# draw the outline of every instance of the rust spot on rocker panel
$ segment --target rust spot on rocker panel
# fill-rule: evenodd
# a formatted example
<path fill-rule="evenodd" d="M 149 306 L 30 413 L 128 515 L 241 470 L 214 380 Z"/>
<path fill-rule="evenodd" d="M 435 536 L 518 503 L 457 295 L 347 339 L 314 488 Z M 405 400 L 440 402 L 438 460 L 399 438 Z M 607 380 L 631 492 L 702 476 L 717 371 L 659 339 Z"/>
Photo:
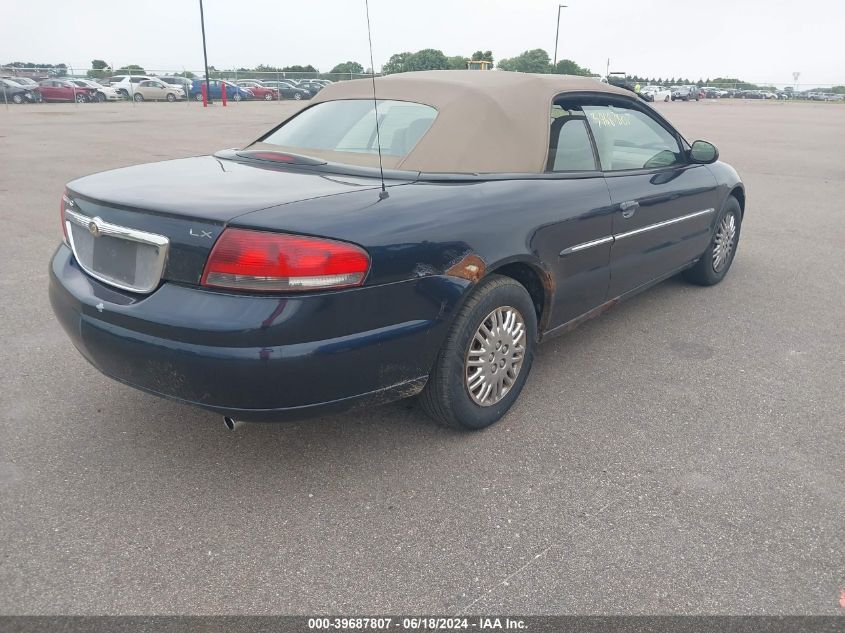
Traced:
<path fill-rule="evenodd" d="M 606 313 L 615 307 L 621 302 L 618 297 L 608 301 L 588 312 L 546 332 L 542 336 L 542 340 L 572 331 L 584 322 L 598 317 Z"/>

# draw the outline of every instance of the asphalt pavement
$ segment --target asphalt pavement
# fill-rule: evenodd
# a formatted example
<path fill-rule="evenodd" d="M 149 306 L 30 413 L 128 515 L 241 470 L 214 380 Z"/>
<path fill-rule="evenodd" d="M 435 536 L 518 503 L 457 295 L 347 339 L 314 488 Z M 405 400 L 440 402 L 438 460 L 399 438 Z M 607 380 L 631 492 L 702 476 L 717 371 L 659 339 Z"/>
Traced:
<path fill-rule="evenodd" d="M 609 613 L 836 614 L 845 580 L 845 450 L 845 352 L 845 221 L 845 105 L 728 101 L 656 104 L 689 139 L 710 139 L 746 179 L 748 204 L 737 256 L 724 283 L 703 289 L 673 278 L 573 332 L 542 345 L 522 397 L 504 421 L 482 433 L 462 434 L 436 426 L 412 400 L 345 415 L 287 424 L 246 424 L 229 433 L 218 416 L 141 393 L 103 377 L 76 352 L 52 315 L 47 296 L 47 263 L 60 238 L 59 199 L 66 180 L 108 168 L 191 155 L 242 145 L 280 120 L 290 103 L 241 103 L 204 109 L 194 103 L 44 105 L 0 108 L 0 340 L 0 614 L 441 613 L 605 614 Z"/>

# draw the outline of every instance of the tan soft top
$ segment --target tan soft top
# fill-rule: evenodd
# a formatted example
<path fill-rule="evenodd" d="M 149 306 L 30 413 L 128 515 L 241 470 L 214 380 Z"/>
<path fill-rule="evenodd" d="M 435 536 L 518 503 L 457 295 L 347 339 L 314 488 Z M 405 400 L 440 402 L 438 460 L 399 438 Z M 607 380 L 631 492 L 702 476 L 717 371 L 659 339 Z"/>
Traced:
<path fill-rule="evenodd" d="M 439 112 L 432 126 L 405 158 L 390 167 L 421 172 L 479 173 L 535 173 L 544 171 L 548 152 L 550 127 L 550 111 L 553 100 L 562 93 L 583 91 L 609 93 L 631 97 L 632 93 L 591 78 L 556 74 L 531 74 L 501 71 L 426 71 L 395 74 L 375 79 L 377 99 L 416 102 L 434 107 Z M 334 82 L 318 93 L 312 103 L 348 99 L 372 99 L 372 79 Z"/>

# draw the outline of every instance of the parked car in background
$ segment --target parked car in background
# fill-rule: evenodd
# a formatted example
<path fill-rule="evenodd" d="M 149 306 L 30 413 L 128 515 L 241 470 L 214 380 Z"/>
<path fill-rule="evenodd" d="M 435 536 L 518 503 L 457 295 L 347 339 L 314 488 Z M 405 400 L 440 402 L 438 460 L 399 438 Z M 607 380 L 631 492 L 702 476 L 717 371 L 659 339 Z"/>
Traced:
<path fill-rule="evenodd" d="M 272 421 L 321 415 L 418 395 L 423 410 L 442 423 L 464 430 L 484 429 L 505 415 L 520 395 L 540 341 L 604 313 L 621 301 L 681 272 L 688 282 L 704 286 L 716 285 L 728 274 L 740 239 L 746 191 L 735 169 L 718 160 L 718 150 L 705 140 L 688 143 L 668 121 L 630 92 L 589 78 L 466 70 L 393 74 L 376 80 L 385 178 L 380 177 L 372 80 L 341 81 L 322 92 L 315 102 L 240 150 L 132 166 L 70 181 L 59 206 L 64 237 L 50 261 L 49 299 L 60 325 L 87 360 L 104 374 L 140 390 L 219 413 L 231 429 L 236 420 Z"/>
<path fill-rule="evenodd" d="M 38 100 L 35 94 L 36 89 L 34 90 L 28 87 L 24 86 L 12 79 L 5 79 L 0 79 L 0 102 L 20 104 L 27 103 L 32 103 Z"/>
<path fill-rule="evenodd" d="M 84 79 L 70 79 L 69 81 L 81 88 L 90 88 L 95 91 L 92 101 L 102 102 L 122 100 L 122 95 L 115 89 L 109 86 L 105 86 L 93 81 Z"/>
<path fill-rule="evenodd" d="M 43 100 L 50 102 L 52 101 L 71 102 L 75 101 L 79 103 L 96 100 L 96 91 L 88 87 L 80 87 L 68 80 L 62 79 L 49 79 L 40 82 L 39 87 Z"/>
<path fill-rule="evenodd" d="M 124 98 L 130 98 L 134 95 L 135 89 L 140 82 L 153 79 L 155 77 L 144 75 L 117 75 L 108 79 L 108 85 L 117 90 Z"/>
<path fill-rule="evenodd" d="M 701 98 L 698 86 L 686 85 L 684 86 L 672 86 L 672 101 L 680 100 L 685 101 L 693 100 L 697 101 Z"/>
<path fill-rule="evenodd" d="M 771 100 L 777 99 L 777 95 L 775 92 L 771 91 L 761 91 L 762 94 L 764 99 L 773 99 Z"/>
<path fill-rule="evenodd" d="M 222 98 L 223 91 L 225 88 L 227 100 L 238 101 L 252 99 L 255 95 L 250 89 L 238 86 L 223 80 L 209 80 L 208 84 L 209 88 L 209 93 L 208 97 L 213 100 Z M 202 101 L 202 88 L 205 84 L 205 79 L 194 79 L 191 86 L 190 95 L 194 100 Z"/>
<path fill-rule="evenodd" d="M 275 100 L 279 100 L 279 89 L 274 87 L 266 86 L 261 82 L 257 80 L 241 80 L 236 82 L 238 86 L 249 89 L 253 93 L 255 98 L 267 101 Z"/>
<path fill-rule="evenodd" d="M 179 76 L 160 76 L 155 78 L 167 84 L 179 87 L 183 90 L 184 95 L 187 96 L 190 90 L 192 83 L 192 79 Z"/>
<path fill-rule="evenodd" d="M 3 79 L 8 79 L 24 87 L 31 91 L 36 102 L 42 102 L 42 96 L 40 91 L 38 82 L 29 77 L 15 76 L 4 76 Z"/>
<path fill-rule="evenodd" d="M 658 101 L 667 102 L 671 100 L 672 95 L 672 91 L 662 86 L 648 85 L 640 89 L 640 94 L 647 94 L 651 96 L 653 101 Z"/>
<path fill-rule="evenodd" d="M 148 100 L 165 100 L 169 102 L 174 102 L 185 98 L 185 95 L 181 87 L 169 84 L 156 79 L 150 79 L 138 83 L 133 94 L 133 99 L 138 102 Z"/>
<path fill-rule="evenodd" d="M 748 99 L 763 99 L 765 98 L 762 91 L 756 90 L 748 90 L 743 93 L 743 98 Z"/>
<path fill-rule="evenodd" d="M 325 85 L 316 81 L 310 80 L 304 80 L 300 81 L 296 87 L 301 89 L 308 90 L 313 96 L 320 92 L 325 86 Z"/>
<path fill-rule="evenodd" d="M 792 93 L 787 91 L 777 91 L 776 95 L 779 100 L 788 100 L 792 98 Z"/>
<path fill-rule="evenodd" d="M 264 81 L 263 84 L 268 87 L 273 87 L 279 90 L 280 98 L 284 99 L 305 100 L 309 99 L 313 96 L 310 91 L 297 87 L 285 80 L 281 80 L 277 81 Z"/>

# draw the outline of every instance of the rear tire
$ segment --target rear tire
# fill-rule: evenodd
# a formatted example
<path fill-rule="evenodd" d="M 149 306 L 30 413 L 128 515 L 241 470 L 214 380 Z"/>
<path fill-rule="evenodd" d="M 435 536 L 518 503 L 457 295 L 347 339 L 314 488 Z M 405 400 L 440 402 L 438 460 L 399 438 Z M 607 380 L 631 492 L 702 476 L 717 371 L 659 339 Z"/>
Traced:
<path fill-rule="evenodd" d="M 106 97 L 104 93 L 99 92 L 97 93 L 96 94 L 96 100 L 98 103 L 102 103 L 106 101 Z"/>
<path fill-rule="evenodd" d="M 513 279 L 491 274 L 476 287 L 458 313 L 440 350 L 426 385 L 419 398 L 423 410 L 432 418 L 450 427 L 462 430 L 478 430 L 490 426 L 506 414 L 521 392 L 531 368 L 537 337 L 537 319 L 533 301 L 524 287 Z M 488 385 L 493 391 L 484 397 Z"/>
<path fill-rule="evenodd" d="M 736 254 L 740 233 L 742 218 L 742 210 L 736 197 L 730 196 L 716 221 L 716 229 L 709 245 L 696 264 L 682 273 L 685 279 L 689 282 L 697 285 L 710 286 L 719 283 L 726 275 Z"/>
<path fill-rule="evenodd" d="M 142 94 L 138 93 L 136 93 L 133 98 L 135 102 L 140 102 L 144 101 L 144 98 Z"/>
<path fill-rule="evenodd" d="M 202 94 L 203 93 L 199 92 L 195 95 L 195 100 L 199 102 L 201 102 L 203 99 Z"/>

